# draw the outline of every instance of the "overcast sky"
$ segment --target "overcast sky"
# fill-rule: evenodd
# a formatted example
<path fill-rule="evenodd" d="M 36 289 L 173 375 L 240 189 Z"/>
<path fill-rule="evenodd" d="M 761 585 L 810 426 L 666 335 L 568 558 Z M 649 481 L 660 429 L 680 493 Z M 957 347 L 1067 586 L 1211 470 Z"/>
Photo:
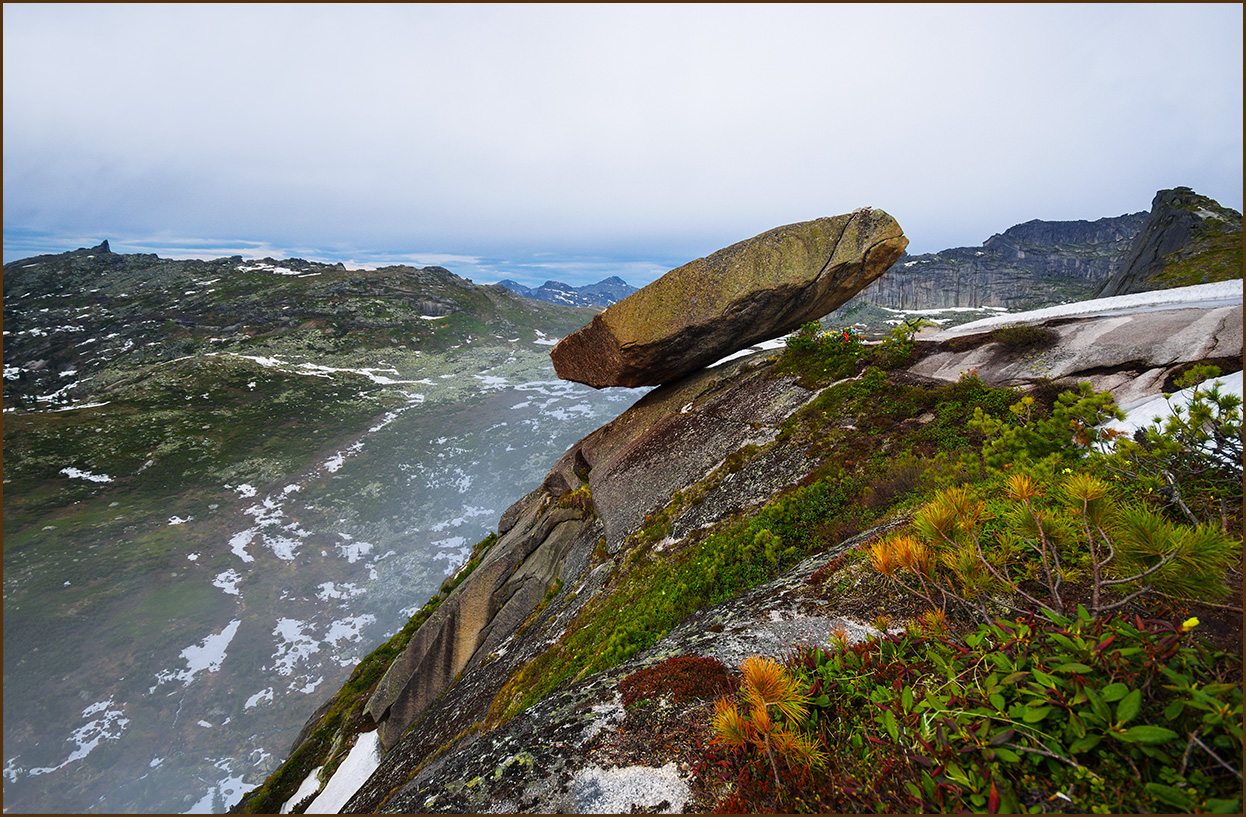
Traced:
<path fill-rule="evenodd" d="M 975 244 L 1022 221 L 1092 219 L 1148 209 L 1156 190 L 1183 184 L 1241 211 L 1243 138 L 1242 5 L 703 5 L 582 6 L 276 5 L 3 5 L 4 260 L 110 242 L 114 251 L 154 251 L 169 257 L 292 256 L 357 264 L 438 263 L 481 282 L 508 276 L 533 284 L 551 277 L 582 284 L 616 273 L 638 286 L 674 266 L 782 224 L 874 206 L 895 215 L 917 253 Z"/>

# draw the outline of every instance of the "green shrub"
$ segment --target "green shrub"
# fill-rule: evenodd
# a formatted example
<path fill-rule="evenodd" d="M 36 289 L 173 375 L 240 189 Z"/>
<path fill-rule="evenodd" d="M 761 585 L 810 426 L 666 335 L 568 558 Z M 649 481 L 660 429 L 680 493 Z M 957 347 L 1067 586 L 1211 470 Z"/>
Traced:
<path fill-rule="evenodd" d="M 1059 335 L 1053 330 L 1046 327 L 1026 324 L 1020 324 L 1000 328 L 990 333 L 989 340 L 997 344 L 1006 350 L 1014 352 L 1038 348 L 1045 348 L 1054 345 L 1059 339 Z"/>
<path fill-rule="evenodd" d="M 1203 389 L 1204 382 L 1220 373 L 1217 367 L 1194 367 L 1176 381 L 1179 388 L 1194 387 L 1188 407 L 1170 405 L 1170 416 L 1165 420 L 1156 417 L 1151 425 L 1139 430 L 1132 439 L 1120 438 L 1106 464 L 1112 471 L 1139 483 L 1144 489 L 1167 502 L 1192 523 L 1216 519 L 1225 532 L 1230 529 L 1230 516 L 1240 509 L 1242 497 L 1242 458 L 1243 450 L 1241 398 L 1221 392 L 1219 382 Z"/>
<path fill-rule="evenodd" d="M 800 384 L 812 389 L 855 374 L 862 359 L 865 355 L 865 348 L 858 336 L 851 333 L 837 333 L 823 332 L 819 323 L 815 321 L 805 324 L 786 340 L 786 349 L 776 363 L 774 371 L 778 374 L 794 374 L 800 376 Z"/>
<path fill-rule="evenodd" d="M 768 764 L 762 755 L 712 748 L 701 767 L 701 775 L 729 785 L 733 792 L 718 807 L 729 811 L 949 812 L 962 810 L 1019 813 L 1051 810 L 1114 813 L 1201 811 L 1235 813 L 1241 806 L 1242 701 L 1239 657 L 1208 651 L 1190 638 L 1196 619 L 1180 624 L 1135 618 L 1093 618 L 1082 609 L 1074 617 L 1026 617 L 983 624 L 960 639 L 912 631 L 830 651 L 806 650 L 790 662 L 786 672 L 801 682 L 796 690 L 807 703 L 807 714 L 795 724 L 823 757 L 817 770 L 812 763 Z"/>

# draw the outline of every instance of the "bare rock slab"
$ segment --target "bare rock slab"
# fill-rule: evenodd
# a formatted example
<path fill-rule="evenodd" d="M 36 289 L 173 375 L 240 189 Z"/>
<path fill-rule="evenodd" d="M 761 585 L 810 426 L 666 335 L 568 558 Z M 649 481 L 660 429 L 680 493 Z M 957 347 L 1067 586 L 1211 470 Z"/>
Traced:
<path fill-rule="evenodd" d="M 595 387 L 656 385 L 670 382 L 750 345 L 785 334 L 836 309 L 885 272 L 901 256 L 908 243 L 898 223 L 883 210 L 863 208 L 852 213 L 779 227 L 681 266 L 598 314 L 588 326 L 564 338 L 550 352 L 558 377 Z"/>

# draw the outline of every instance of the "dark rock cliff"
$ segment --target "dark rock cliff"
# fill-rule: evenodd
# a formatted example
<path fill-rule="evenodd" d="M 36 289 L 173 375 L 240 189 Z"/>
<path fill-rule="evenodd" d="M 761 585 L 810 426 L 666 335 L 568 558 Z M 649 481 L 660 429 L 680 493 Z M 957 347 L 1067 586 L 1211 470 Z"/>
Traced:
<path fill-rule="evenodd" d="M 1118 266 L 1148 217 L 1141 212 L 1093 221 L 1029 221 L 988 238 L 981 247 L 961 247 L 930 254 L 902 257 L 889 271 L 860 293 L 857 300 L 896 309 L 994 306 L 1018 310 L 1093 297 Z"/>
<path fill-rule="evenodd" d="M 1214 282 L 1242 277 L 1242 214 L 1184 187 L 1159 191 L 1153 200 L 1151 213 L 1119 269 L 1103 286 L 1099 297 L 1128 294 L 1162 288 Z"/>

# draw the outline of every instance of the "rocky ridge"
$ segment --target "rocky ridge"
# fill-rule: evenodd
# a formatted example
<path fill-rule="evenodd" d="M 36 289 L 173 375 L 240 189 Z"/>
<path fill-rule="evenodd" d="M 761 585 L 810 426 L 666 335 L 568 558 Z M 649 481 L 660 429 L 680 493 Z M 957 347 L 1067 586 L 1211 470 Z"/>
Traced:
<path fill-rule="evenodd" d="M 1168 287 L 1202 284 L 1242 277 L 1242 214 L 1196 193 L 1187 186 L 1159 191 L 1154 198 L 1151 211 L 1136 240 L 1116 271 L 1104 284 L 1098 295 L 1104 297 L 1141 292 Z"/>
<path fill-rule="evenodd" d="M 870 598 L 828 597 L 812 577 L 843 553 L 877 537 L 884 528 L 828 540 L 823 550 L 767 583 L 700 610 L 625 663 L 563 683 L 512 718 L 502 714 L 525 690 L 514 686 L 525 670 L 565 644 L 595 604 L 626 584 L 629 564 L 674 558 L 804 480 L 832 460 L 848 460 L 856 446 L 886 445 L 891 434 L 936 432 L 937 414 L 924 408 L 885 427 L 869 426 L 869 410 L 829 418 L 839 441 L 827 449 L 794 430 L 812 421 L 815 405 L 849 384 L 806 390 L 794 377 L 777 374 L 774 359 L 761 355 L 728 363 L 652 391 L 638 405 L 570 449 L 541 486 L 505 514 L 479 568 L 487 604 L 473 574 L 440 603 L 450 614 L 429 622 L 447 645 L 462 640 L 481 618 L 464 610 L 493 610 L 493 620 L 481 629 L 476 653 L 448 664 L 413 638 L 417 653 L 436 660 L 395 661 L 390 670 L 420 688 L 419 707 L 394 707 L 394 689 L 382 682 L 363 707 L 355 729 L 379 728 L 387 749 L 377 770 L 344 807 L 350 812 L 477 812 L 505 805 L 507 811 L 582 811 L 610 785 L 605 773 L 638 767 L 653 776 L 670 761 L 681 786 L 655 785 L 633 796 L 624 808 L 668 810 L 674 802 L 699 811 L 714 806 L 714 792 L 697 788 L 695 744 L 709 741 L 709 712 L 700 704 L 634 713 L 618 704 L 619 680 L 676 655 L 716 656 L 731 666 L 750 653 L 782 657 L 795 643 L 826 644 L 834 630 L 858 639 L 870 635 Z M 959 353 L 945 341 L 919 344 L 918 360 L 888 377 L 892 388 L 916 388 L 935 394 L 952 387 L 969 364 L 986 380 L 1028 388 L 1037 382 L 1008 371 L 1016 358 L 987 332 L 961 338 Z M 1090 378 L 1111 385 L 1094 346 L 1057 343 L 1045 352 L 1062 360 L 1064 384 Z M 1136 340 L 1120 380 L 1130 382 L 1138 360 L 1157 369 L 1153 390 L 1180 367 L 1161 333 Z M 1078 324 L 1081 332 L 1102 331 L 1112 318 L 1090 317 Z M 1212 353 L 1233 352 L 1233 336 L 1213 344 Z M 705 426 L 722 423 L 730 430 L 707 440 Z M 656 542 L 644 534 L 656 518 L 664 521 Z M 441 692 L 431 692 L 434 677 L 451 683 Z"/>
<path fill-rule="evenodd" d="M 1117 269 L 1147 219 L 1147 213 L 1142 212 L 1089 221 L 1029 221 L 989 237 L 980 247 L 951 248 L 940 252 L 900 258 L 888 272 L 860 293 L 855 301 L 897 309 L 964 307 L 1003 307 L 1016 311 L 1093 297 Z"/>
<path fill-rule="evenodd" d="M 615 303 L 633 293 L 637 289 L 617 276 L 612 276 L 594 284 L 579 286 L 573 286 L 559 281 L 549 280 L 539 287 L 530 288 L 509 279 L 500 280 L 497 285 L 524 297 L 554 303 L 586 308 L 605 307 Z"/>
<path fill-rule="evenodd" d="M 657 786 L 622 804 L 634 810 L 705 809 L 715 805 L 714 792 L 696 789 L 694 745 L 709 739 L 706 730 L 686 735 L 681 750 L 658 729 L 709 722 L 704 705 L 637 713 L 618 704 L 618 680 L 673 655 L 714 653 L 732 662 L 748 653 L 779 655 L 794 643 L 825 643 L 833 627 L 860 637 L 871 614 L 868 596 L 839 595 L 831 605 L 813 577 L 830 570 L 838 555 L 878 535 L 879 530 L 826 529 L 817 553 L 768 583 L 692 613 L 653 640 L 619 628 L 607 643 L 593 643 L 592 623 L 613 612 L 622 619 L 633 595 L 651 600 L 652 586 L 630 589 L 637 576 L 664 576 L 662 565 L 701 550 L 793 491 L 838 467 L 846 479 L 866 451 L 882 451 L 906 434 L 932 447 L 959 444 L 964 420 L 937 407 L 953 397 L 964 372 L 974 368 L 983 382 L 1042 390 L 1087 380 L 1133 398 L 1158 391 L 1191 362 L 1212 359 L 1240 370 L 1241 336 L 1224 330 L 1242 321 L 1240 301 L 1214 314 L 1174 310 L 1173 320 L 1199 334 L 1200 343 L 1173 344 L 1167 316 L 1131 324 L 1118 315 L 1046 322 L 1042 343 L 1019 350 L 991 331 L 917 344 L 915 359 L 866 385 L 859 375 L 825 385 L 782 370 L 778 359 L 765 353 L 694 372 L 654 390 L 627 412 L 570 448 L 540 486 L 501 516 L 496 540 L 482 542 L 472 573 L 444 593 L 378 685 L 335 706 L 349 708 L 346 728 L 313 717 L 306 731 L 325 743 L 347 745 L 355 732 L 377 728 L 387 749 L 376 771 L 345 807 L 347 811 L 478 811 L 499 806 L 515 811 L 587 810 L 605 784 L 636 766 L 662 781 L 673 773 L 684 785 Z M 243 805 L 262 809 L 299 780 L 273 780 Z M 927 394 L 907 413 L 885 414 L 882 393 Z M 895 471 L 862 494 L 862 502 L 901 480 Z M 559 670 L 575 651 L 583 651 L 570 676 Z M 608 657 L 620 649 L 634 656 L 612 667 Z M 1038 242 L 1043 230 L 1032 226 L 1021 233 Z M 650 647 L 627 651 L 634 637 Z M 1088 339 L 1109 337 L 1101 348 Z M 1150 320 L 1155 332 L 1137 331 Z"/>

